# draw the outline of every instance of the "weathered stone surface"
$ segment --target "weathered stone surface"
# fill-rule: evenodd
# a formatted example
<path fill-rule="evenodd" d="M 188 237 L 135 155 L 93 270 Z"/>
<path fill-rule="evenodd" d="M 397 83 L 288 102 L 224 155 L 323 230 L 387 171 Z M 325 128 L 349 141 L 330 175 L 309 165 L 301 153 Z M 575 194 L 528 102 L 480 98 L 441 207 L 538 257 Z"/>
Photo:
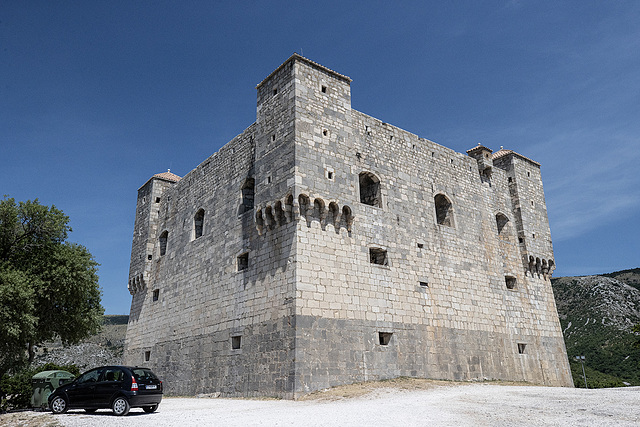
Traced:
<path fill-rule="evenodd" d="M 555 268 L 539 164 L 511 151 L 476 147 L 464 155 L 351 109 L 350 79 L 295 54 L 258 86 L 257 121 L 180 180 L 159 173 L 139 189 L 129 283 L 133 297 L 125 351 L 125 363 L 149 365 L 163 377 L 169 394 L 221 393 L 224 397 L 269 395 L 291 397 L 320 388 L 357 381 L 404 376 L 453 379 L 490 378 L 569 386 L 572 381 L 549 278 Z"/>

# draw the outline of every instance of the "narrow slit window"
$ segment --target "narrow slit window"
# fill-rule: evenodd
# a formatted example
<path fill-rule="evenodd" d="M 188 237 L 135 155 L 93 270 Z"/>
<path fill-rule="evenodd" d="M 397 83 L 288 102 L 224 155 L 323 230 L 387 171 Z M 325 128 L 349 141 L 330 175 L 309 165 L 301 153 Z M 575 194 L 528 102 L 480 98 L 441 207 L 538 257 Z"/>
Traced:
<path fill-rule="evenodd" d="M 148 351 L 145 351 L 144 354 L 144 361 L 146 362 L 150 361 L 150 353 L 152 352 Z"/>
<path fill-rule="evenodd" d="M 160 252 L 160 256 L 164 256 L 166 254 L 168 237 L 168 231 L 165 230 L 160 236 L 159 238 Z"/>
<path fill-rule="evenodd" d="M 241 214 L 249 211 L 253 210 L 254 206 L 255 182 L 254 178 L 248 178 L 243 185 L 241 189 L 241 205 L 240 212 Z"/>
<path fill-rule="evenodd" d="M 158 301 L 159 297 L 159 289 L 155 289 L 153 292 L 153 295 L 152 300 L 155 301 L 153 302 Z"/>
<path fill-rule="evenodd" d="M 420 281 L 419 283 L 420 287 L 425 288 L 429 287 L 428 282 Z"/>
<path fill-rule="evenodd" d="M 194 217 L 194 239 L 197 239 L 203 236 L 203 229 L 205 212 L 204 209 L 199 209 L 201 210 L 198 210 Z"/>
<path fill-rule="evenodd" d="M 518 343 L 517 346 L 518 346 L 518 350 L 519 354 L 525 354 L 526 344 L 524 343 Z"/>
<path fill-rule="evenodd" d="M 387 332 L 379 332 L 378 335 L 379 340 L 379 344 L 385 346 L 389 345 L 393 333 Z"/>
<path fill-rule="evenodd" d="M 237 336 L 232 336 L 231 339 L 232 349 L 236 350 L 241 348 L 241 336 L 239 335 Z"/>
<path fill-rule="evenodd" d="M 321 90 L 322 93 L 327 93 L 327 86 L 322 85 Z"/>

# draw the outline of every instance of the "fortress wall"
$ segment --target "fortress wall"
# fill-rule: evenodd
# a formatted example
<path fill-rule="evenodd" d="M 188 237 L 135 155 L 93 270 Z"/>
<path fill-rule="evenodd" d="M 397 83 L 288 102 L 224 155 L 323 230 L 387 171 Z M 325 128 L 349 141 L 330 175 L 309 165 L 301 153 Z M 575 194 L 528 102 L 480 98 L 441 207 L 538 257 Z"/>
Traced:
<path fill-rule="evenodd" d="M 299 81 L 307 87 L 297 89 L 298 120 L 311 135 L 301 134 L 296 155 L 297 170 L 301 178 L 300 193 L 309 194 L 311 205 L 316 197 L 326 205 L 332 201 L 351 206 L 355 218 L 351 232 L 337 228 L 314 212 L 298 225 L 297 319 L 296 391 L 301 392 L 343 383 L 402 375 L 457 379 L 491 378 L 516 379 L 555 385 L 571 384 L 566 363 L 555 366 L 555 354 L 562 354 L 564 347 L 549 282 L 542 277 L 530 278 L 525 275 L 506 170 L 495 168 L 490 182 L 482 182 L 476 160 L 355 111 L 327 115 L 323 97 L 316 87 L 325 74 L 306 69 Z M 381 181 L 381 207 L 364 205 L 359 200 L 359 172 L 373 172 Z M 434 195 L 445 194 L 453 203 L 454 227 L 436 224 Z M 387 250 L 388 266 L 371 264 L 369 249 L 373 247 Z M 548 226 L 539 215 L 523 219 L 529 228 L 544 236 Z M 510 218 L 503 235 L 499 237 L 495 215 L 500 211 Z M 390 345 L 380 345 L 378 333 L 393 333 Z M 328 164 L 337 172 L 334 181 L 321 174 Z M 516 277 L 517 289 L 506 289 L 505 275 Z M 532 184 L 520 192 L 542 190 Z M 519 354 L 518 344 L 526 344 L 525 354 Z M 529 196 L 539 201 L 544 195 L 539 192 Z M 321 134 L 325 128 L 334 139 Z"/>
<path fill-rule="evenodd" d="M 175 184 L 165 189 L 156 223 L 140 204 L 135 224 L 154 224 L 133 243 L 132 271 L 140 269 L 135 253 L 152 244 L 153 260 L 148 263 L 147 287 L 134 293 L 125 354 L 126 363 L 149 365 L 165 379 L 169 395 L 219 391 L 224 395 L 293 397 L 305 392 L 356 381 L 405 376 L 454 379 L 496 378 L 554 385 L 572 385 L 569 368 L 549 280 L 538 264 L 532 271 L 529 256 L 550 260 L 553 256 L 538 164 L 512 154 L 500 157 L 493 166 L 491 178 L 481 177 L 477 160 L 351 109 L 350 79 L 303 58 L 293 56 L 258 85 L 257 122 Z M 380 192 L 366 192 L 367 203 L 362 203 L 360 174 L 364 172 L 380 182 Z M 450 200 L 453 212 L 444 219 L 436 214 L 436 194 Z M 205 211 L 203 236 L 194 240 L 195 215 L 200 208 Z M 170 231 L 167 253 L 160 258 L 157 234 L 163 230 Z M 254 179 L 254 208 L 245 211 L 246 194 L 243 190 Z M 384 266 L 372 262 L 372 248 L 376 259 L 386 250 Z M 497 213 L 509 219 L 499 230 Z"/>
<path fill-rule="evenodd" d="M 292 330 L 294 268 L 287 265 L 294 253 L 292 223 L 282 225 L 259 237 L 254 222 L 255 209 L 239 214 L 242 186 L 252 170 L 254 161 L 253 143 L 255 130 L 252 126 L 184 177 L 169 190 L 160 206 L 159 230 L 169 230 L 166 255 L 160 256 L 158 246 L 152 269 L 152 280 L 146 290 L 134 296 L 140 322 L 133 321 L 128 327 L 125 363 L 149 366 L 165 379 L 168 394 L 194 394 L 214 389 L 225 394 L 250 396 L 267 393 L 284 396 L 292 366 L 293 335 Z M 194 238 L 194 216 L 199 209 L 205 211 L 202 237 Z M 238 256 L 248 252 L 248 268 L 238 271 Z M 235 350 L 233 337 L 240 337 L 240 346 Z M 159 291 L 158 301 L 153 301 L 153 290 Z M 145 360 L 145 352 L 150 352 L 149 360 Z"/>

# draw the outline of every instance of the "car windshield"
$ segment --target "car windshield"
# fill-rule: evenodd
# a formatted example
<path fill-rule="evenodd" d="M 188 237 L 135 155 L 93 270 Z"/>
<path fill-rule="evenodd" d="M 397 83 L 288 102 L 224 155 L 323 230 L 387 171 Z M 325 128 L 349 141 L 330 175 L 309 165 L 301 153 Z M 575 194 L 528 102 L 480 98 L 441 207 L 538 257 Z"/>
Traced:
<path fill-rule="evenodd" d="M 157 378 L 153 372 L 151 370 L 142 368 L 133 368 L 132 371 L 135 379 L 138 380 L 157 380 Z"/>

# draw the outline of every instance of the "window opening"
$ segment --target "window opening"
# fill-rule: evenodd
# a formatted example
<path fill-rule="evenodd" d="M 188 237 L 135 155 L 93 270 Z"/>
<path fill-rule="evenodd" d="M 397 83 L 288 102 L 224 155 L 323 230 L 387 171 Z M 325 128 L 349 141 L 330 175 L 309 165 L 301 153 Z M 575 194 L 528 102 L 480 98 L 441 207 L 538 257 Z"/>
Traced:
<path fill-rule="evenodd" d="M 164 230 L 161 234 L 159 238 L 160 252 L 160 256 L 164 256 L 166 254 L 167 246 L 168 235 L 168 231 Z"/>
<path fill-rule="evenodd" d="M 277 88 L 273 88 L 273 93 L 274 97 L 276 94 L 277 96 L 278 90 Z"/>
<path fill-rule="evenodd" d="M 244 213 L 254 209 L 255 180 L 253 178 L 248 178 L 241 189 L 241 206 L 240 213 Z"/>
<path fill-rule="evenodd" d="M 417 243 L 417 247 L 420 249 L 422 249 L 424 246 L 424 244 L 422 243 Z"/>
<path fill-rule="evenodd" d="M 146 362 L 150 361 L 150 351 L 145 351 L 144 354 L 144 361 Z"/>
<path fill-rule="evenodd" d="M 328 130 L 324 129 L 322 132 L 325 137 L 328 135 Z"/>
<path fill-rule="evenodd" d="M 327 91 L 327 87 L 323 85 L 322 85 L 321 89 L 322 93 L 326 93 Z"/>
<path fill-rule="evenodd" d="M 160 197 L 156 197 L 155 202 L 156 203 L 160 203 L 161 199 Z"/>
<path fill-rule="evenodd" d="M 525 343 L 518 343 L 518 350 L 519 354 L 523 354 L 525 353 L 526 345 Z"/>
<path fill-rule="evenodd" d="M 379 344 L 382 345 L 386 346 L 389 345 L 393 333 L 385 332 L 379 332 L 378 335 L 379 340 Z"/>
<path fill-rule="evenodd" d="M 434 197 L 436 213 L 437 224 L 442 225 L 453 227 L 453 211 L 452 204 L 448 198 L 442 194 L 439 194 Z"/>
<path fill-rule="evenodd" d="M 148 260 L 152 260 L 152 256 L 150 253 L 148 256 Z"/>
<path fill-rule="evenodd" d="M 248 261 L 249 263 L 248 257 L 248 253 L 240 254 L 237 258 L 237 271 L 240 271 L 248 269 Z"/>
<path fill-rule="evenodd" d="M 426 282 L 420 281 L 419 284 L 420 286 L 425 288 L 428 287 L 428 282 Z"/>
<path fill-rule="evenodd" d="M 197 239 L 203 235 L 203 231 L 204 217 L 205 213 L 204 209 L 199 209 L 201 210 L 198 210 L 194 217 L 194 239 Z"/>
<path fill-rule="evenodd" d="M 241 347 L 241 336 L 232 336 L 231 339 L 232 349 L 240 349 Z"/>
<path fill-rule="evenodd" d="M 363 172 L 359 174 L 360 197 L 360 202 L 367 205 L 379 207 L 382 207 L 381 195 L 380 180 L 373 174 L 369 172 Z"/>
<path fill-rule="evenodd" d="M 505 276 L 505 282 L 507 289 L 513 290 L 516 286 L 517 280 L 515 277 L 511 276 Z"/>
<path fill-rule="evenodd" d="M 155 289 L 153 292 L 153 302 L 158 301 L 159 297 L 159 289 Z"/>
<path fill-rule="evenodd" d="M 273 135 L 272 133 L 271 140 L 273 143 L 276 139 L 276 135 L 274 134 Z"/>
<path fill-rule="evenodd" d="M 369 251 L 370 259 L 370 263 L 380 265 L 387 266 L 388 264 L 387 251 L 383 249 L 379 248 L 370 248 Z"/>
<path fill-rule="evenodd" d="M 502 235 L 505 230 L 505 226 L 506 226 L 509 220 L 504 214 L 500 213 L 496 214 L 496 221 L 498 233 L 498 235 Z"/>

